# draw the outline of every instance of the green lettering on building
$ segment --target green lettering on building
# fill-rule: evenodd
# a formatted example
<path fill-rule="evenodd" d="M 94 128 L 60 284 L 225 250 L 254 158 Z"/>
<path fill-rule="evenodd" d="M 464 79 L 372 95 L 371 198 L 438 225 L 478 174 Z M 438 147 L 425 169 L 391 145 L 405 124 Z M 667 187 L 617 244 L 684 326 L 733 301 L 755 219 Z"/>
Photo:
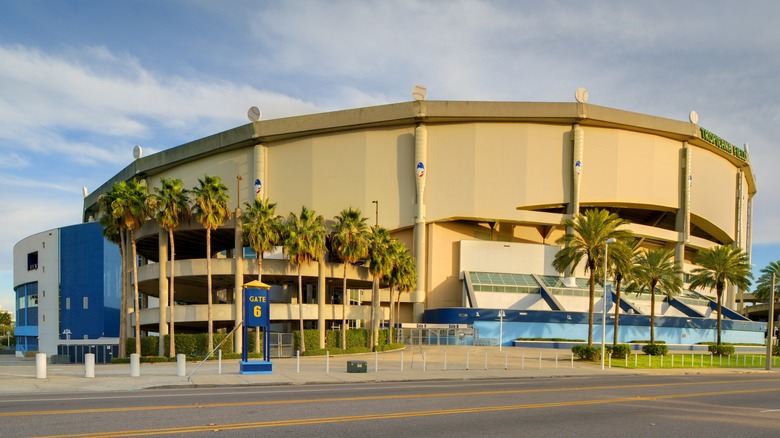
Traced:
<path fill-rule="evenodd" d="M 748 161 L 747 153 L 743 149 L 739 148 L 724 140 L 715 134 L 703 128 L 700 128 L 701 135 L 702 139 L 714 145 L 720 149 L 739 159 L 743 161 Z"/>

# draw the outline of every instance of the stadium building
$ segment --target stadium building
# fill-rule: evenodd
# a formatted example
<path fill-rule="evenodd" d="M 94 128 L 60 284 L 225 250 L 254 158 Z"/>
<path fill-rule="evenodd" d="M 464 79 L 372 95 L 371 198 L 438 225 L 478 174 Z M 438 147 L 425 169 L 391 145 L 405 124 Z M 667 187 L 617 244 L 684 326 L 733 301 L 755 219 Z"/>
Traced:
<path fill-rule="evenodd" d="M 605 208 L 630 221 L 628 228 L 641 237 L 644 248 L 674 248 L 678 264 L 688 273 L 699 250 L 724 243 L 750 250 L 752 205 L 756 187 L 747 152 L 698 125 L 694 114 L 685 122 L 588 104 L 582 98 L 570 103 L 438 101 L 423 100 L 270 120 L 259 120 L 145 157 L 141 156 L 84 199 L 84 222 L 96 220 L 98 198 L 117 182 L 136 178 L 145 181 L 152 192 L 163 177 L 180 178 L 191 189 L 204 175 L 219 176 L 228 187 L 231 207 L 237 209 L 258 196 L 277 203 L 276 212 L 284 216 L 305 206 L 331 221 L 344 208 L 355 207 L 407 245 L 416 261 L 417 289 L 402 296 L 401 321 L 441 328 L 446 342 L 471 327 L 483 338 L 495 339 L 508 346 L 514 338 L 587 338 L 588 289 L 582 267 L 567 279 L 550 266 L 563 232 L 562 219 L 589 208 Z M 271 317 L 273 331 L 292 332 L 301 308 L 308 327 L 338 328 L 342 320 L 341 299 L 350 300 L 347 317 L 353 327 L 370 319 L 371 277 L 365 266 L 349 266 L 348 293 L 341 291 L 342 266 L 327 259 L 304 267 L 303 303 L 297 302 L 297 272 L 278 251 L 265 259 L 262 281 L 271 285 Z M 258 276 L 254 253 L 242 245 L 234 217 L 212 234 L 215 327 L 229 330 L 241 320 L 240 286 Z M 204 332 L 207 320 L 205 230 L 194 220 L 175 231 L 176 331 Z M 147 305 L 138 314 L 144 332 L 167 334 L 168 233 L 151 220 L 136 235 L 140 261 L 138 285 Z M 675 299 L 657 300 L 656 338 L 681 345 L 714 340 L 714 291 L 686 291 Z M 630 295 L 621 300 L 621 340 L 648 339 L 649 297 Z M 763 325 L 750 322 L 729 308 L 724 311 L 724 342 L 763 342 Z M 739 292 L 731 288 L 724 303 L 733 309 Z M 389 292 L 383 290 L 381 304 L 387 307 Z M 596 310 L 604 305 L 599 291 Z"/>

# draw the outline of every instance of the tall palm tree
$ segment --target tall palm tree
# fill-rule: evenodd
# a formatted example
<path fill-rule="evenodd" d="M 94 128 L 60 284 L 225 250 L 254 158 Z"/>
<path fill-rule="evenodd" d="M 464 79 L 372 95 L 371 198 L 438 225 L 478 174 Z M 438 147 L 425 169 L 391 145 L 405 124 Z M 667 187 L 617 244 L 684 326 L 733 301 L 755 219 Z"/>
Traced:
<path fill-rule="evenodd" d="M 231 212 L 228 206 L 228 200 L 227 187 L 218 176 L 204 175 L 203 179 L 198 180 L 199 186 L 191 190 L 194 196 L 193 203 L 193 214 L 198 221 L 206 230 L 207 274 L 208 326 L 208 348 L 210 352 L 213 348 L 213 301 L 211 259 L 211 231 L 215 230 L 231 217 Z"/>
<path fill-rule="evenodd" d="M 650 330 L 650 343 L 654 344 L 655 297 L 657 288 L 669 296 L 680 292 L 682 288 L 682 271 L 675 265 L 674 254 L 673 250 L 660 248 L 643 252 L 638 256 L 636 264 L 633 271 L 634 280 L 638 286 L 638 291 L 645 287 L 649 290 L 651 297 Z"/>
<path fill-rule="evenodd" d="M 127 272 L 126 268 L 127 264 L 126 249 L 126 234 L 122 221 L 113 215 L 112 205 L 117 196 L 118 188 L 116 184 L 109 191 L 99 196 L 98 200 L 99 216 L 98 222 L 104 227 L 103 234 L 106 239 L 118 245 L 120 256 L 120 300 L 119 357 L 126 357 L 127 325 Z M 123 181 L 121 184 L 126 185 Z"/>
<path fill-rule="evenodd" d="M 381 280 L 387 275 L 392 267 L 390 253 L 391 240 L 389 232 L 387 229 L 376 226 L 372 228 L 369 240 L 368 251 L 369 272 L 372 274 L 372 285 L 371 348 L 375 348 L 378 344 L 380 301 L 380 295 L 379 288 Z"/>
<path fill-rule="evenodd" d="M 345 351 L 347 347 L 347 313 L 349 297 L 347 286 L 347 270 L 348 264 L 353 264 L 366 258 L 368 253 L 368 228 L 366 224 L 367 218 L 363 217 L 359 209 L 348 208 L 341 211 L 335 219 L 335 224 L 331 236 L 331 241 L 333 252 L 343 262 L 342 308 L 342 347 Z"/>
<path fill-rule="evenodd" d="M 722 295 L 728 283 L 747 290 L 751 283 L 752 275 L 749 262 L 746 254 L 742 249 L 728 245 L 722 245 L 700 251 L 694 259 L 694 263 L 699 266 L 691 271 L 691 280 L 690 285 L 691 289 L 702 288 L 715 288 L 717 299 L 717 345 L 721 345 L 721 329 Z"/>
<path fill-rule="evenodd" d="M 258 281 L 262 281 L 262 274 L 264 257 L 264 253 L 271 251 L 281 242 L 281 217 L 275 213 L 276 203 L 272 203 L 265 199 L 256 199 L 251 203 L 245 203 L 245 211 L 242 215 L 242 226 L 244 243 L 249 245 L 256 252 L 258 271 Z M 260 350 L 260 334 L 259 329 L 256 329 L 256 341 L 255 348 L 258 353 Z"/>
<path fill-rule="evenodd" d="M 169 312 L 170 310 L 169 333 L 169 357 L 176 357 L 175 336 L 175 289 L 174 285 L 175 273 L 175 247 L 174 232 L 180 225 L 182 221 L 187 220 L 190 216 L 190 203 L 187 190 L 183 188 L 182 180 L 177 178 L 161 178 L 161 187 L 155 188 L 155 192 L 150 198 L 150 204 L 158 225 L 167 230 L 170 248 Z M 160 346 L 161 354 L 164 347 L 161 341 Z"/>
<path fill-rule="evenodd" d="M 608 259 L 608 265 L 614 279 L 616 300 L 615 299 L 614 320 L 614 328 L 613 345 L 617 345 L 619 341 L 619 323 L 621 296 L 621 288 L 623 281 L 631 279 L 632 270 L 639 252 L 639 240 L 635 239 L 633 244 L 630 245 L 626 242 L 619 241 L 612 245 Z"/>
<path fill-rule="evenodd" d="M 312 261 L 324 257 L 326 233 L 323 217 L 303 206 L 300 215 L 291 213 L 284 227 L 283 238 L 283 247 L 293 265 L 297 266 L 298 286 L 299 325 L 300 335 L 300 352 L 305 353 L 305 338 L 303 318 L 303 302 L 301 265 L 308 264 Z"/>
<path fill-rule="evenodd" d="M 391 247 L 392 267 L 388 277 L 391 288 L 390 301 L 390 335 L 392 335 L 392 331 L 395 326 L 400 320 L 400 300 L 401 294 L 413 290 L 416 285 L 416 269 L 413 258 L 404 244 L 397 240 L 393 240 Z M 396 306 L 398 310 L 394 318 L 393 305 L 393 294 L 394 288 L 397 292 Z M 388 339 L 388 344 L 393 340 Z"/>
<path fill-rule="evenodd" d="M 633 237 L 632 232 L 619 228 L 628 223 L 616 214 L 600 209 L 590 209 L 582 213 L 578 213 L 572 218 L 567 218 L 562 221 L 562 225 L 573 231 L 567 233 L 556 242 L 564 247 L 554 256 L 553 267 L 560 272 L 577 266 L 584 257 L 585 261 L 585 273 L 589 275 L 589 315 L 588 346 L 593 346 L 593 329 L 596 273 L 603 261 L 606 240 L 613 238 L 619 241 L 627 241 Z"/>
<path fill-rule="evenodd" d="M 133 278 L 135 333 L 135 350 L 136 354 L 141 354 L 140 323 L 140 312 L 136 256 L 137 252 L 135 237 L 135 233 L 145 223 L 149 216 L 147 199 L 149 195 L 145 184 L 133 179 L 126 182 L 119 182 L 115 184 L 115 196 L 112 201 L 111 208 L 113 216 L 121 222 L 123 228 L 129 232 L 129 238 L 131 245 L 131 255 Z"/>
<path fill-rule="evenodd" d="M 771 262 L 765 267 L 760 270 L 760 275 L 757 281 L 754 291 L 755 298 L 763 300 L 769 300 L 770 298 L 772 283 L 772 275 L 774 274 L 776 282 L 780 281 L 780 260 Z"/>

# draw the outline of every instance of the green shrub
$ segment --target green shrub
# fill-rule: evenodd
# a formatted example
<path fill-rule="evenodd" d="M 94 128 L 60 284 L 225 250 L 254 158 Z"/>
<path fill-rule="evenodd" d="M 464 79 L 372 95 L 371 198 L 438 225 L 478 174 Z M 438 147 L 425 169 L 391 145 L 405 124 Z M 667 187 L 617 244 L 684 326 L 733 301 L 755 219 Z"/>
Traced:
<path fill-rule="evenodd" d="M 718 344 L 713 344 L 708 346 L 708 351 L 714 355 L 721 356 L 727 356 L 734 355 L 735 351 L 735 347 L 733 345 L 725 344 L 716 345 Z"/>
<path fill-rule="evenodd" d="M 665 344 L 661 343 L 657 343 L 653 344 L 647 344 L 643 346 L 642 350 L 645 354 L 653 356 L 657 356 L 666 355 L 668 352 L 668 348 Z"/>
<path fill-rule="evenodd" d="M 631 354 L 631 346 L 627 344 L 619 344 L 615 345 L 606 345 L 607 354 L 610 354 L 612 358 L 624 358 Z"/>
<path fill-rule="evenodd" d="M 780 345 L 774 345 L 772 348 L 772 355 L 775 356 L 780 356 Z"/>
<path fill-rule="evenodd" d="M 586 360 L 590 361 L 595 360 L 600 358 L 600 349 L 596 347 L 592 346 L 584 345 L 578 345 L 573 347 L 572 346 L 572 351 L 575 356 L 579 359 Z"/>

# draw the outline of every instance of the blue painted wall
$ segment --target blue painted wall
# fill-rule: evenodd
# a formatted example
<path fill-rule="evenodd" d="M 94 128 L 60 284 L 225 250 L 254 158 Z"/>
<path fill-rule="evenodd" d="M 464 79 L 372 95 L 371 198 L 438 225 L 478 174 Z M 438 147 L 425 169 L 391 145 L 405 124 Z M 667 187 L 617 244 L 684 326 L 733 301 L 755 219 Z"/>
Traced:
<path fill-rule="evenodd" d="M 94 222 L 62 228 L 60 233 L 60 330 L 70 329 L 72 339 L 95 339 L 101 337 L 117 337 L 119 333 L 119 256 L 117 246 L 107 242 L 102 235 L 102 226 Z M 87 308 L 83 306 L 87 298 Z"/>
<path fill-rule="evenodd" d="M 587 341 L 588 335 L 588 314 L 584 312 L 535 311 L 505 310 L 502 330 L 498 315 L 499 309 L 446 308 L 425 311 L 424 319 L 425 323 L 450 324 L 473 324 L 474 328 L 479 331 L 479 338 L 499 339 L 499 332 L 503 330 L 502 345 L 510 345 L 517 338 L 535 339 L 566 339 Z M 695 344 L 705 342 L 716 342 L 716 320 L 703 318 L 663 317 L 656 316 L 655 321 L 655 339 L 670 344 Z M 726 343 L 738 343 L 763 344 L 766 324 L 746 321 L 734 321 L 723 319 L 722 324 L 722 341 Z M 649 340 L 650 336 L 649 315 L 621 315 L 619 322 L 619 343 Z M 595 342 L 601 343 L 601 313 L 596 313 L 595 317 L 593 338 Z M 614 320 L 607 316 L 606 337 L 607 342 L 612 343 Z"/>

